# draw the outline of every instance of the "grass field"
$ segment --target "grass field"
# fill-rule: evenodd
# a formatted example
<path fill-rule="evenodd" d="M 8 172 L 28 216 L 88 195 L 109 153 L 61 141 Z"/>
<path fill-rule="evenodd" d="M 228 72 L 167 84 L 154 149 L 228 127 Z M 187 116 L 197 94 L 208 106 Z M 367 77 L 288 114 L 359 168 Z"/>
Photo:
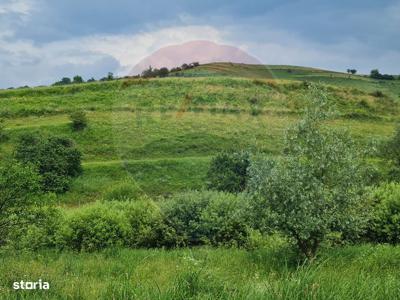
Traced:
<path fill-rule="evenodd" d="M 119 250 L 111 249 L 100 253 L 80 254 L 66 252 L 60 253 L 55 252 L 23 253 L 11 255 L 6 252 L 0 254 L 0 299 L 196 299 L 358 299 L 398 299 L 400 292 L 400 248 L 389 246 L 350 246 L 339 249 L 327 249 L 322 252 L 317 262 L 312 265 L 298 265 L 292 253 L 284 244 L 275 241 L 263 249 L 250 251 L 231 249 L 186 249 L 169 251 L 161 250 Z M 50 290 L 38 291 L 21 291 L 17 293 L 9 288 L 15 280 L 35 281 L 39 278 L 50 283 Z"/>
<path fill-rule="evenodd" d="M 182 191 L 202 189 L 206 185 L 209 162 L 214 155 L 225 149 L 247 149 L 274 156 L 282 150 L 284 131 L 297 120 L 304 106 L 308 82 L 321 82 L 339 113 L 329 125 L 338 128 L 346 128 L 362 146 L 386 141 L 392 136 L 400 115 L 400 81 L 379 81 L 360 76 L 301 67 L 285 66 L 265 66 L 219 63 L 197 67 L 167 78 L 145 79 L 130 79 L 74 85 L 10 90 L 0 90 L 0 117 L 4 119 L 9 140 L 0 144 L 0 160 L 10 158 L 19 136 L 27 132 L 38 132 L 72 138 L 83 155 L 83 174 L 75 178 L 69 191 L 57 197 L 57 204 L 67 210 L 77 209 L 82 205 L 102 198 L 108 188 L 129 178 L 134 180 L 146 194 L 155 199 Z M 47 251 L 17 253 L 4 250 L 0 253 L 0 299 L 400 299 L 400 247 L 363 245 L 343 247 L 339 249 L 325 248 L 314 265 L 298 265 L 291 251 L 282 239 L 274 239 L 258 250 L 221 249 L 203 248 L 172 250 L 143 250 L 111 249 L 98 253 L 82 253 Z M 47 292 L 27 292 L 18 294 L 10 289 L 12 281 L 22 278 L 35 280 L 39 278 L 50 281 L 54 288 Z M 69 116 L 73 111 L 87 111 L 88 128 L 79 132 L 71 131 Z M 371 162 L 380 163 L 371 153 Z"/>

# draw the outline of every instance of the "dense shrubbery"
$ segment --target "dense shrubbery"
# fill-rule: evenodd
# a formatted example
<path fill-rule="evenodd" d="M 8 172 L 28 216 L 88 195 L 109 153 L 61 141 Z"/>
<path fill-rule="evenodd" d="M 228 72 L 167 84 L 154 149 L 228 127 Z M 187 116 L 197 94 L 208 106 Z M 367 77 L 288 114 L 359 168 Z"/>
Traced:
<path fill-rule="evenodd" d="M 35 225 L 47 218 L 46 212 L 41 210 L 42 206 L 50 202 L 49 196 L 45 195 L 41 192 L 40 177 L 32 166 L 25 166 L 15 161 L 12 161 L 0 166 L 0 245 L 9 240 L 15 229 L 24 230 L 27 225 Z"/>
<path fill-rule="evenodd" d="M 390 183 L 376 188 L 372 193 L 372 201 L 373 209 L 370 223 L 368 227 L 367 237 L 369 241 L 395 244 L 400 242 L 400 184 Z"/>
<path fill-rule="evenodd" d="M 75 146 L 72 140 L 60 137 L 53 137 L 45 138 L 38 134 L 26 134 L 21 136 L 15 151 L 15 158 L 19 161 L 25 164 L 30 164 L 36 167 L 39 173 L 42 177 L 42 189 L 45 191 L 49 191 L 58 193 L 65 192 L 69 187 L 71 179 L 81 174 L 82 170 L 81 165 L 81 154 Z"/>
<path fill-rule="evenodd" d="M 87 118 L 85 112 L 81 111 L 77 111 L 70 115 L 71 123 L 71 128 L 75 131 L 83 130 L 83 129 L 87 127 L 87 122 L 88 124 Z"/>
<path fill-rule="evenodd" d="M 229 152 L 225 151 L 225 152 L 220 153 L 212 159 L 210 167 L 207 176 L 209 182 L 208 184 L 208 188 L 220 191 L 223 191 L 235 193 L 242 192 L 246 187 L 247 177 L 247 169 L 249 165 L 249 153 L 243 151 L 239 152 Z"/>
<path fill-rule="evenodd" d="M 249 228 L 243 216 L 244 212 L 242 208 L 243 204 L 237 196 L 221 192 L 204 191 L 202 192 L 190 192 L 179 194 L 168 200 L 163 204 L 162 209 L 165 224 L 171 240 L 165 242 L 171 246 L 190 246 L 208 244 L 215 246 L 220 245 L 234 245 L 243 246 L 249 237 Z"/>
<path fill-rule="evenodd" d="M 65 247 L 80 251 L 92 251 L 110 247 L 121 246 L 125 244 L 129 233 L 129 227 L 127 221 L 124 217 L 122 211 L 113 208 L 109 205 L 98 203 L 83 208 L 66 217 L 66 221 L 60 233 L 60 244 Z"/>

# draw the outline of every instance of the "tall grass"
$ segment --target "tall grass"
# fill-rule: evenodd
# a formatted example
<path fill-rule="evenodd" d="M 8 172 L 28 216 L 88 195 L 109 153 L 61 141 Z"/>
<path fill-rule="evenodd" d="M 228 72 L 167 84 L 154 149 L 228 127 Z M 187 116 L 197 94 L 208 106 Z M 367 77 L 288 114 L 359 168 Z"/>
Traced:
<path fill-rule="evenodd" d="M 213 249 L 205 248 L 174 250 L 128 250 L 110 249 L 100 253 L 92 254 L 63 252 L 59 253 L 48 251 L 36 253 L 20 253 L 12 255 L 6 252 L 0 253 L 0 299 L 325 299 L 398 299 L 400 291 L 400 247 L 363 245 L 359 246 L 349 246 L 338 249 L 325 249 L 314 264 L 303 264 L 295 260 L 289 248 L 272 244 L 261 250 L 248 251 L 233 249 Z M 11 289 L 13 280 L 35 281 L 39 279 L 50 282 L 50 291 L 15 291 Z"/>

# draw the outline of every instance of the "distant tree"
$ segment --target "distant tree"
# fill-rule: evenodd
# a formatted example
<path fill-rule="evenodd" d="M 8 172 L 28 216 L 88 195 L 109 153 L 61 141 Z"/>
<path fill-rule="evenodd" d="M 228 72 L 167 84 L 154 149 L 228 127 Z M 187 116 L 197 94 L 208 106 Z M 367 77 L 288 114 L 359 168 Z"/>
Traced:
<path fill-rule="evenodd" d="M 201 66 L 200 65 L 200 63 L 198 62 L 194 62 L 191 64 L 195 67 Z"/>
<path fill-rule="evenodd" d="M 389 80 L 393 80 L 396 78 L 392 75 L 386 74 L 381 74 L 378 69 L 372 69 L 370 73 L 370 77 L 374 79 Z"/>
<path fill-rule="evenodd" d="M 96 81 L 92 76 L 91 78 L 86 81 L 88 82 L 95 82 Z"/>
<path fill-rule="evenodd" d="M 152 66 L 149 66 L 148 68 L 143 71 L 142 70 L 141 76 L 145 78 L 149 78 L 154 76 L 153 70 Z"/>
<path fill-rule="evenodd" d="M 112 81 L 110 80 L 114 80 L 114 74 L 112 72 L 108 72 L 107 76 L 107 80 Z"/>
<path fill-rule="evenodd" d="M 56 85 L 67 85 L 72 83 L 71 79 L 67 77 L 63 77 L 61 80 L 53 84 Z"/>
<path fill-rule="evenodd" d="M 45 138 L 38 134 L 29 133 L 21 136 L 17 144 L 15 151 L 15 158 L 22 163 L 35 166 L 42 177 L 42 189 L 45 191 L 60 193 L 64 192 L 68 189 L 72 178 L 77 176 L 82 173 L 81 162 L 81 154 L 75 146 L 72 140 L 60 137 L 53 137 Z"/>
<path fill-rule="evenodd" d="M 181 65 L 181 69 L 184 70 L 188 69 L 189 67 L 189 65 L 185 63 Z"/>
<path fill-rule="evenodd" d="M 78 75 L 77 75 L 73 77 L 73 83 L 77 84 L 82 83 L 84 82 L 82 77 Z"/>
<path fill-rule="evenodd" d="M 371 69 L 370 76 L 372 78 L 377 79 L 381 79 L 381 75 L 382 76 L 378 69 L 373 69 L 372 71 Z"/>
<path fill-rule="evenodd" d="M 158 75 L 160 77 L 164 77 L 168 76 L 169 72 L 168 68 L 164 67 L 163 67 L 159 70 Z"/>
<path fill-rule="evenodd" d="M 355 75 L 357 72 L 357 70 L 355 69 L 351 69 L 350 71 L 352 75 Z"/>

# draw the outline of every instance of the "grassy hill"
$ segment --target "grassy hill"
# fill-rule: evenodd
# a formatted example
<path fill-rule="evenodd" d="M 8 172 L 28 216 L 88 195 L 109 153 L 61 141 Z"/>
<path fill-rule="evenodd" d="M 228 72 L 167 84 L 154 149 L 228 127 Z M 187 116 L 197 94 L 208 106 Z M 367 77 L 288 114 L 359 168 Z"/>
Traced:
<path fill-rule="evenodd" d="M 326 78 L 326 88 L 330 98 L 340 112 L 331 126 L 348 127 L 356 139 L 365 144 L 374 141 L 383 141 L 391 135 L 399 115 L 399 100 L 391 94 L 400 86 L 400 81 L 392 82 L 397 85 L 390 94 L 385 88 L 382 94 L 359 88 L 360 82 L 373 86 L 379 84 L 357 75 L 349 78 L 343 74 L 307 68 L 291 67 L 291 73 L 286 72 L 288 67 L 278 66 L 271 67 L 222 64 L 210 64 L 183 72 L 185 76 L 197 76 L 185 78 L 133 79 L 75 85 L 0 91 L 0 117 L 5 119 L 6 129 L 10 136 L 10 140 L 0 145 L 2 158 L 10 157 L 19 134 L 38 131 L 43 133 L 71 137 L 83 154 L 84 174 L 74 181 L 71 191 L 60 197 L 60 203 L 77 205 L 101 197 L 106 187 L 127 177 L 132 177 L 151 196 L 168 194 L 187 189 L 199 189 L 203 187 L 210 157 L 224 149 L 236 148 L 245 149 L 251 148 L 275 156 L 281 149 L 283 131 L 295 121 L 303 107 L 307 84 L 304 79 Z M 69 113 L 86 110 L 89 121 L 89 127 L 81 132 L 73 132 L 69 126 Z M 264 78 L 272 72 L 280 79 Z M 204 71 L 213 72 L 219 76 L 205 76 Z"/>
<path fill-rule="evenodd" d="M 129 79 L 73 85 L 6 90 L 0 90 L 0 118 L 4 119 L 9 140 L 0 144 L 0 160 L 11 157 L 19 136 L 24 133 L 38 131 L 46 135 L 66 136 L 74 140 L 83 155 L 83 174 L 75 179 L 69 191 L 56 197 L 58 205 L 63 207 L 62 211 L 72 215 L 82 210 L 83 204 L 102 199 L 109 188 L 133 178 L 145 193 L 154 199 L 186 190 L 201 189 L 205 186 L 210 159 L 222 149 L 249 149 L 273 156 L 280 154 L 284 131 L 299 118 L 305 104 L 309 82 L 321 82 L 331 102 L 337 109 L 336 118 L 329 122 L 330 126 L 349 129 L 356 141 L 365 146 L 386 141 L 391 137 L 400 116 L 400 81 L 378 81 L 359 76 L 301 67 L 209 64 L 175 74 L 168 78 L 144 79 Z M 92 253 L 53 250 L 49 249 L 30 252 L 0 249 L 0 299 L 328 299 L 394 299 L 398 296 L 400 251 L 399 246 L 381 245 L 351 245 L 323 248 L 315 263 L 299 265 L 287 241 L 273 234 L 266 241 L 257 235 L 262 247 L 253 250 L 200 247 L 170 250 L 158 249 L 109 249 Z M 51 283 L 50 291 L 15 291 L 10 287 L 15 280 L 36 280 L 40 278 Z M 88 118 L 88 128 L 78 132 L 71 130 L 69 115 L 76 111 L 85 111 Z M 371 163 L 381 166 L 379 160 L 371 154 Z"/>
<path fill-rule="evenodd" d="M 279 79 L 318 82 L 344 87 L 352 87 L 360 89 L 367 92 L 373 92 L 377 90 L 381 90 L 399 100 L 400 94 L 400 83 L 397 81 L 377 80 L 369 78 L 365 76 L 355 75 L 351 75 L 344 73 L 314 68 L 296 66 L 280 65 L 253 65 L 226 63 L 212 63 L 176 73 L 177 76 L 230 76 L 252 78 Z"/>

